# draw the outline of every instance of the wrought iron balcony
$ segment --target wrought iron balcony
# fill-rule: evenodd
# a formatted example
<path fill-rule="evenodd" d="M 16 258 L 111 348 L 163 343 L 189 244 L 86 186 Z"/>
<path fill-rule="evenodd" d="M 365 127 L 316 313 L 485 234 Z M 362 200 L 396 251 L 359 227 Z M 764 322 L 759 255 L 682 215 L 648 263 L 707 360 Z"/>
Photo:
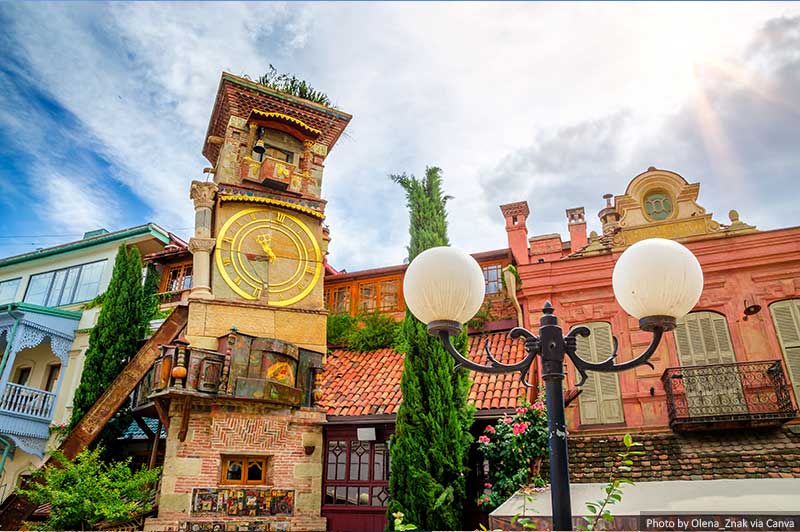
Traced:
<path fill-rule="evenodd" d="M 779 360 L 668 368 L 661 378 L 666 393 L 670 426 L 676 430 L 700 430 L 779 425 L 797 416 L 797 412 L 792 403 L 790 386 Z"/>

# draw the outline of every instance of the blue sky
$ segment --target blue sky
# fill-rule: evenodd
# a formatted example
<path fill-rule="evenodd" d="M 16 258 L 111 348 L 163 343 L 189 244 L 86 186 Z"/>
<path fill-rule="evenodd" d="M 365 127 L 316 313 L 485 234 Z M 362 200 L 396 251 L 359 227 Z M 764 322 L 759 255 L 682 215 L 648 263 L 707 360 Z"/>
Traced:
<path fill-rule="evenodd" d="M 187 189 L 207 165 L 200 152 L 221 70 L 257 77 L 271 62 L 280 70 L 297 74 L 329 94 L 337 106 L 355 118 L 327 161 L 322 192 L 328 201 L 332 265 L 353 270 L 402 262 L 405 255 L 407 217 L 401 190 L 386 177 L 391 173 L 422 173 L 427 164 L 443 167 L 448 194 L 451 241 L 470 252 L 506 246 L 498 204 L 526 199 L 533 210 L 528 224 L 530 233 L 567 233 L 564 209 L 584 205 L 591 229 L 600 229 L 596 215 L 604 193 L 622 194 L 631 178 L 651 165 L 674 170 L 702 186 L 699 201 L 724 224 L 729 209 L 738 208 L 744 221 L 768 229 L 800 224 L 797 202 L 800 161 L 800 4 L 794 3 L 368 3 L 0 3 L 0 174 L 0 257 L 78 238 L 86 231 L 103 226 L 112 230 L 152 221 L 187 237 L 193 220 Z"/>

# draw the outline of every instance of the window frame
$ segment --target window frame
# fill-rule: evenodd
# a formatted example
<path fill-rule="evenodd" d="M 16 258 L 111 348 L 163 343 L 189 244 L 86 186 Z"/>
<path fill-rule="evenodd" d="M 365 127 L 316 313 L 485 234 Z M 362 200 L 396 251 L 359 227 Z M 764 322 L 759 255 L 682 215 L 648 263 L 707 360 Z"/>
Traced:
<path fill-rule="evenodd" d="M 16 282 L 16 286 L 13 294 L 10 300 L 5 302 L 0 301 L 0 305 L 4 305 L 16 302 L 16 295 L 19 291 L 19 288 L 21 283 L 22 277 L 19 277 L 5 280 L 0 282 L 0 290 L 2 290 L 3 285 Z"/>
<path fill-rule="evenodd" d="M 61 373 L 62 366 L 61 363 L 55 363 L 47 365 L 47 371 L 43 389 L 51 393 L 55 393 Z"/>
<path fill-rule="evenodd" d="M 31 377 L 33 373 L 33 367 L 27 365 L 25 366 L 21 366 L 16 369 L 13 374 L 12 383 L 19 386 L 29 387 L 29 382 Z M 23 371 L 27 371 L 25 383 L 18 382 Z"/>
<path fill-rule="evenodd" d="M 166 267 L 162 278 L 159 291 L 163 293 L 181 292 L 192 288 L 193 278 L 194 273 L 193 268 L 193 261 L 189 261 L 185 262 L 173 264 Z M 172 290 L 169 289 L 170 276 L 172 272 L 180 269 L 179 276 L 176 278 L 179 280 L 178 284 L 179 288 Z M 190 287 L 183 287 L 187 276 L 190 280 Z M 190 270 L 189 276 L 186 273 L 187 269 Z"/>
<path fill-rule="evenodd" d="M 43 303 L 30 303 L 42 306 L 57 307 L 67 306 L 90 301 L 96 297 L 100 292 L 100 287 L 102 283 L 102 279 L 108 259 L 100 259 L 94 261 L 57 269 L 36 273 L 29 276 L 22 301 L 28 303 L 31 285 L 36 278 L 49 275 L 50 277 L 47 283 L 47 288 L 44 292 Z M 100 272 L 97 291 L 91 298 L 79 300 L 75 299 L 78 293 L 81 283 L 85 267 L 103 263 L 104 265 Z M 55 304 L 48 306 L 48 302 L 53 295 L 54 282 L 58 275 L 63 272 L 64 274 L 58 296 L 55 300 Z M 71 295 L 67 302 L 62 302 L 64 295 L 64 290 L 68 285 L 68 281 L 71 271 L 77 271 L 78 272 L 70 289 Z"/>
<path fill-rule="evenodd" d="M 322 480 L 322 506 L 329 509 L 351 510 L 362 509 L 386 509 L 389 498 L 388 492 L 390 468 L 390 450 L 389 439 L 368 441 L 364 440 L 359 440 L 351 435 L 336 435 L 330 434 L 325 440 Z M 353 451 L 353 444 L 368 445 L 368 463 L 367 479 L 363 480 L 350 478 L 351 468 L 351 459 Z M 330 444 L 340 442 L 345 443 L 344 459 L 344 479 L 328 479 Z M 347 488 L 367 488 L 369 495 L 369 504 L 354 504 L 348 503 Z M 382 479 L 375 480 L 375 458 L 377 445 L 382 445 L 383 451 Z M 337 500 L 336 488 L 343 488 L 345 493 L 343 503 L 333 503 L 327 502 L 328 488 L 333 488 L 333 501 Z M 376 490 L 383 490 L 387 496 L 384 504 L 372 505 Z"/>
<path fill-rule="evenodd" d="M 328 293 L 327 302 L 327 307 L 330 314 L 352 314 L 353 310 L 352 284 L 347 284 L 346 285 L 342 285 L 330 287 L 325 291 Z M 337 302 L 336 295 L 339 293 L 347 293 L 347 308 L 340 310 L 337 307 Z"/>
<path fill-rule="evenodd" d="M 485 289 L 485 297 L 494 299 L 503 297 L 503 286 L 502 277 L 504 264 L 499 261 L 484 263 L 480 264 L 482 274 L 484 279 Z M 486 275 L 489 269 L 495 269 L 496 268 L 498 272 L 497 281 L 490 281 Z M 490 282 L 497 282 L 497 290 L 494 292 L 489 292 L 489 286 Z"/>
<path fill-rule="evenodd" d="M 262 486 L 268 484 L 268 469 L 270 461 L 269 456 L 245 455 L 221 455 L 220 472 L 220 485 L 250 486 L 257 485 Z M 238 480 L 228 480 L 227 476 L 229 465 L 233 461 L 241 461 L 243 465 L 242 468 L 242 479 Z M 251 462 L 261 462 L 262 466 L 262 472 L 261 479 L 257 480 L 248 480 L 247 475 Z"/>

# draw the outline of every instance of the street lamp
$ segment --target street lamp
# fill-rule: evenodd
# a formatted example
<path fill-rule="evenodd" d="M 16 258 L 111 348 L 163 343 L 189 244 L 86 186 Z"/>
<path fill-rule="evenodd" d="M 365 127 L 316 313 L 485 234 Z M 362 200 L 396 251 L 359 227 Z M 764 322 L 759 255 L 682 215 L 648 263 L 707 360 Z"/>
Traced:
<path fill-rule="evenodd" d="M 574 327 L 564 336 L 550 301 L 545 302 L 537 336 L 521 326 L 511 329 L 510 338 L 524 338 L 526 355 L 523 360 L 510 364 L 500 363 L 485 345 L 489 365 L 473 362 L 458 352 L 452 344 L 451 337 L 460 333 L 463 325 L 479 310 L 484 298 L 485 286 L 481 268 L 472 257 L 456 249 L 448 247 L 429 248 L 412 261 L 405 274 L 403 290 L 406 304 L 411 312 L 426 325 L 430 335 L 439 336 L 445 348 L 456 359 L 456 366 L 487 373 L 519 373 L 523 384 L 530 386 L 526 379 L 529 369 L 537 355 L 541 357 L 542 377 L 545 383 L 549 438 L 551 493 L 554 530 L 572 530 L 566 431 L 562 382 L 565 376 L 563 372 L 564 356 L 568 356 L 581 376 L 578 387 L 586 381 L 588 371 L 617 372 L 643 365 L 653 366 L 649 361 L 665 332 L 675 328 L 677 320 L 689 312 L 699 299 L 703 286 L 703 274 L 697 258 L 684 246 L 671 240 L 654 238 L 638 242 L 628 248 L 618 259 L 612 274 L 612 285 L 617 301 L 626 312 L 638 319 L 640 329 L 652 333 L 650 345 L 641 355 L 627 362 L 615 363 L 618 343 L 615 337 L 612 351 L 604 361 L 594 363 L 583 360 L 576 353 L 576 336 L 589 337 L 590 329 L 582 326 Z"/>

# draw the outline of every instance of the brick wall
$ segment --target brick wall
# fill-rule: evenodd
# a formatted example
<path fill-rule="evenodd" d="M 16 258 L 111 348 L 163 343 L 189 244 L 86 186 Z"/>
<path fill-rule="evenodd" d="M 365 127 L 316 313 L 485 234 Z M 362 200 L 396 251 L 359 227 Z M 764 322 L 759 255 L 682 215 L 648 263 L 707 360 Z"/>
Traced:
<path fill-rule="evenodd" d="M 305 408 L 299 409 L 274 408 L 264 404 L 243 404 L 232 400 L 225 404 L 192 404 L 185 442 L 180 442 L 178 437 L 182 416 L 182 406 L 179 401 L 173 401 L 170 413 L 170 426 L 166 450 L 166 457 L 161 486 L 158 517 L 147 521 L 146 530 L 174 530 L 183 522 L 241 522 L 250 520 L 270 523 L 272 527 L 300 531 L 325 529 L 325 519 L 320 515 L 322 467 L 322 427 L 325 417 L 321 410 Z M 270 457 L 266 486 L 251 486 L 295 490 L 293 516 L 246 517 L 221 515 L 211 517 L 191 515 L 192 489 L 197 488 L 233 487 L 220 484 L 221 470 L 221 455 L 252 455 Z M 304 446 L 315 446 L 313 454 L 305 455 Z"/>

